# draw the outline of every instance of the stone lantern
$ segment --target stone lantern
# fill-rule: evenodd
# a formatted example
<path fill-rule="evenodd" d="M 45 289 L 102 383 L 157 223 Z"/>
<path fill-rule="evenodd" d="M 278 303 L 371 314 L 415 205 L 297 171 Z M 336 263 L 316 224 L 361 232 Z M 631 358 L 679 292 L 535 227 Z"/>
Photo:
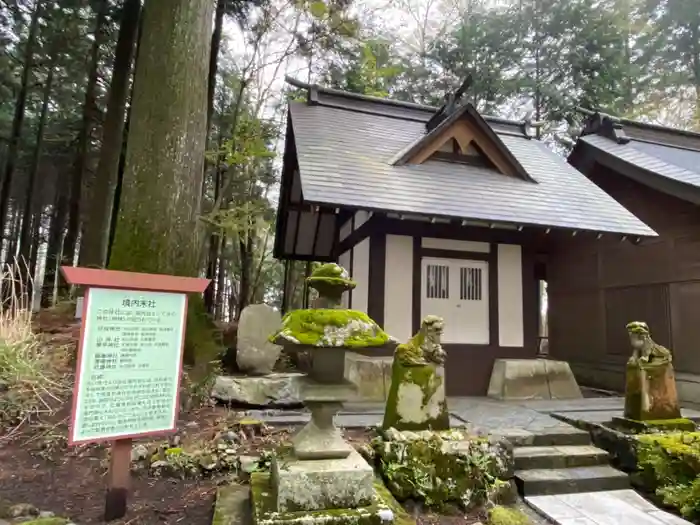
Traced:
<path fill-rule="evenodd" d="M 355 512 L 368 508 L 377 502 L 373 469 L 344 438 L 334 423 L 334 417 L 355 391 L 355 386 L 344 378 L 345 351 L 371 347 L 393 347 L 397 344 L 373 321 L 363 312 L 341 308 L 341 294 L 355 287 L 346 270 L 334 263 L 319 265 L 308 279 L 308 285 L 318 291 L 317 308 L 290 311 L 283 319 L 281 328 L 270 338 L 274 343 L 283 346 L 287 352 L 305 352 L 309 354 L 310 368 L 301 388 L 302 401 L 311 413 L 311 421 L 293 437 L 291 448 L 278 451 L 272 462 L 269 493 L 274 494 L 275 508 L 267 511 L 278 513 L 301 512 L 321 512 L 342 509 Z M 253 496 L 255 506 L 256 493 L 254 489 Z"/>

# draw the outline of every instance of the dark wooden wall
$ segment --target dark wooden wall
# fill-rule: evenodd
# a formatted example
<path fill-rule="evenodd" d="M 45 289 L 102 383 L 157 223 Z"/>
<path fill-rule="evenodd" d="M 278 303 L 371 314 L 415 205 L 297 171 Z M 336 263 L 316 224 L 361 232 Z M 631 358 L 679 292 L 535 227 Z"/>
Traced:
<path fill-rule="evenodd" d="M 550 251 L 547 273 L 548 278 L 550 354 L 554 357 L 577 363 L 623 365 L 631 352 L 625 328 L 627 322 L 641 319 L 649 323 L 654 340 L 673 349 L 676 371 L 700 374 L 700 228 L 700 210 L 696 206 L 652 190 L 597 164 L 589 173 L 589 178 L 660 234 L 658 238 L 645 240 L 639 245 L 620 241 L 620 237 L 582 240 L 573 239 L 557 243 Z M 622 367 L 612 384 L 602 384 L 597 386 L 622 389 Z"/>

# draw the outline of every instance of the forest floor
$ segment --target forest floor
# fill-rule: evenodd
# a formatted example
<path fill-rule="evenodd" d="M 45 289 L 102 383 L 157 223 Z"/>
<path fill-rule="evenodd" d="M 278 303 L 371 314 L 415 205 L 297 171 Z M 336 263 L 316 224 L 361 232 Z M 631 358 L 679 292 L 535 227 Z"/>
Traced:
<path fill-rule="evenodd" d="M 51 366 L 64 367 L 62 395 L 43 396 L 47 406 L 31 419 L 14 426 L 0 427 L 0 524 L 5 525 L 2 519 L 2 509 L 21 504 L 42 512 L 64 517 L 79 525 L 103 523 L 104 500 L 107 481 L 108 447 L 103 445 L 69 446 L 67 442 L 75 348 L 79 334 L 79 323 L 74 319 L 72 309 L 45 313 L 35 317 L 34 325 L 41 338 L 41 344 L 56 354 Z M 217 486 L 231 481 L 235 473 L 223 472 L 199 480 L 154 476 L 147 471 L 133 473 L 128 512 L 125 518 L 112 522 L 116 525 L 146 525 L 167 524 L 210 525 L 212 517 Z M 190 443 L 213 442 L 223 423 L 230 424 L 242 415 L 223 407 L 206 405 L 180 414 L 177 434 L 183 448 Z M 260 434 L 243 438 L 237 445 L 236 455 L 258 456 L 288 441 L 294 428 L 268 427 Z M 476 512 L 466 516 L 462 512 L 451 516 L 429 514 L 409 505 L 408 509 L 420 525 L 470 525 L 484 520 L 482 513 Z M 369 440 L 370 431 L 348 430 L 345 437 L 353 443 Z M 3 399 L 9 392 L 3 391 L 0 383 L 0 417 L 3 410 Z"/>

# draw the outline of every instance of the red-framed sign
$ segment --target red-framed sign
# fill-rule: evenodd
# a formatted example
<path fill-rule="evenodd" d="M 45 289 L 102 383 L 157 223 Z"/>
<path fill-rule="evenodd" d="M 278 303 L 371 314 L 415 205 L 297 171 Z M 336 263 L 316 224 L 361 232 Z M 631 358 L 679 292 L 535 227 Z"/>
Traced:
<path fill-rule="evenodd" d="M 113 441 L 110 474 L 110 486 L 105 513 L 105 519 L 114 519 L 125 515 L 132 439 L 171 433 L 176 430 L 187 310 L 187 293 L 202 293 L 211 282 L 206 279 L 73 267 L 61 267 L 68 283 L 85 287 L 68 444 L 73 445 Z"/>

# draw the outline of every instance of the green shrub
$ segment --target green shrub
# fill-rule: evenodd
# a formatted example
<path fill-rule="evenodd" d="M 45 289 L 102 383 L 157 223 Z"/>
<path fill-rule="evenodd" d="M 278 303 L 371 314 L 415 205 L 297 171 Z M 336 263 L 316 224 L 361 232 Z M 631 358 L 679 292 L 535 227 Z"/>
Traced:
<path fill-rule="evenodd" d="M 638 436 L 637 455 L 641 478 L 646 487 L 656 492 L 663 500 L 665 504 L 675 508 L 685 517 L 692 520 L 700 518 L 700 432 L 686 432 L 682 433 L 654 434 Z"/>

